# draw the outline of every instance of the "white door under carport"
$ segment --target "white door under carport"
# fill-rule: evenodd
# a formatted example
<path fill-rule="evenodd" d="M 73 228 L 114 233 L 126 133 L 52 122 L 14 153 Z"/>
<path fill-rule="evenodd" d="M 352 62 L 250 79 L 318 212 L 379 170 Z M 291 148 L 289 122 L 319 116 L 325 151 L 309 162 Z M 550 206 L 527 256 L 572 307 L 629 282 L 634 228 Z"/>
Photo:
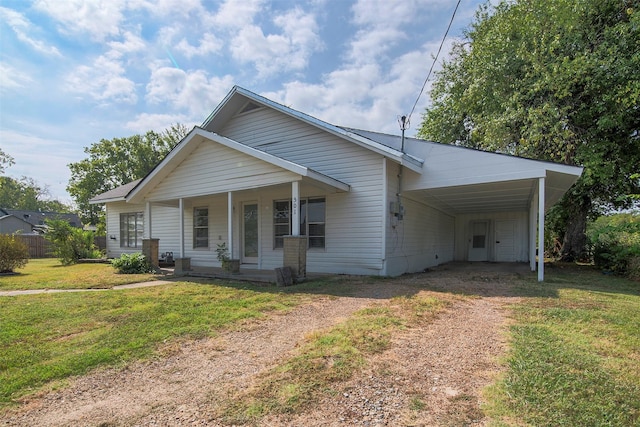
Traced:
<path fill-rule="evenodd" d="M 496 262 L 516 262 L 516 251 L 515 236 L 516 222 L 513 220 L 495 220 L 495 244 Z"/>
<path fill-rule="evenodd" d="M 468 261 L 488 261 L 488 247 L 489 225 L 489 221 L 471 221 L 470 226 L 470 232 L 468 256 Z"/>

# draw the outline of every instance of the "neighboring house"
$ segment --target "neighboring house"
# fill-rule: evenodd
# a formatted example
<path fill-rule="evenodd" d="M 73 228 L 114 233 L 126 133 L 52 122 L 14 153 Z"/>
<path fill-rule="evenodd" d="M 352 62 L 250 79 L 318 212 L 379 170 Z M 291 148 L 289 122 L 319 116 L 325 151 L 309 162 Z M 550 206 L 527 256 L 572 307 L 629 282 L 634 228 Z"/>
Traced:
<path fill-rule="evenodd" d="M 335 126 L 284 106 L 239 87 L 234 87 L 201 127 L 194 128 L 145 178 L 94 197 L 92 203 L 106 203 L 108 257 L 141 250 L 143 238 L 158 239 L 159 252 L 173 251 L 175 258 L 189 259 L 192 266 L 219 266 L 215 250 L 224 241 L 245 268 L 270 270 L 283 266 L 283 247 L 289 235 L 304 237 L 307 272 L 318 272 L 392 276 L 416 271 L 451 261 L 529 262 L 533 271 L 536 267 L 536 241 L 543 242 L 544 211 L 558 200 L 580 176 L 583 168 L 515 157 L 415 139 Z M 543 264 L 538 262 L 539 280 L 543 274 Z"/>
<path fill-rule="evenodd" d="M 46 220 L 62 219 L 68 222 L 72 227 L 82 227 L 81 220 L 77 214 L 52 212 L 6 209 L 0 208 L 0 216 L 5 216 L 9 215 L 19 219 L 27 223 L 31 226 L 28 232 L 31 233 L 41 233 L 45 231 L 46 227 Z M 6 234 L 4 231 L 1 232 Z"/>
<path fill-rule="evenodd" d="M 10 214 L 5 214 L 3 210 L 0 210 L 0 234 L 33 234 L 33 225 L 30 223 L 20 218 Z"/>

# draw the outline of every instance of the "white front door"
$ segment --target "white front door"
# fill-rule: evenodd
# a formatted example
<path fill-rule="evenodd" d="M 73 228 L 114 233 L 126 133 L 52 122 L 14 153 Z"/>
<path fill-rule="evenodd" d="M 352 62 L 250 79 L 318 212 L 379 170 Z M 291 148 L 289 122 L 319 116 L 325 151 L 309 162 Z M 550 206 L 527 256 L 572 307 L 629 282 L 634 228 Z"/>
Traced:
<path fill-rule="evenodd" d="M 243 203 L 242 212 L 242 244 L 241 251 L 242 255 L 241 259 L 242 263 L 257 264 L 259 255 L 259 224 L 258 217 L 259 211 L 257 202 L 250 202 L 248 203 Z"/>
<path fill-rule="evenodd" d="M 470 224 L 470 233 L 469 244 L 468 261 L 488 261 L 488 221 L 472 221 Z"/>
<path fill-rule="evenodd" d="M 495 233 L 496 255 L 496 261 L 501 262 L 516 262 L 515 247 L 515 220 L 501 220 L 495 222 Z"/>

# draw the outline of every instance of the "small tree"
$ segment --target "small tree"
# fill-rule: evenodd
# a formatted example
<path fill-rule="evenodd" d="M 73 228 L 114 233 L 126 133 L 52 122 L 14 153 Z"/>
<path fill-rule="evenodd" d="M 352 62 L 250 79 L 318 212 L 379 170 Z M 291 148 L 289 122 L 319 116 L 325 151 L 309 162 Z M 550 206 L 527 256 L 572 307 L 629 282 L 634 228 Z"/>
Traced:
<path fill-rule="evenodd" d="M 10 235 L 0 234 L 0 273 L 13 272 L 15 269 L 24 267 L 27 263 L 29 258 L 29 253 L 28 248 L 22 241 L 17 239 L 14 235 Z"/>
<path fill-rule="evenodd" d="M 46 223 L 48 227 L 45 238 L 53 244 L 53 252 L 63 265 L 70 265 L 75 263 L 82 258 L 96 258 L 101 256 L 101 254 L 94 244 L 94 236 L 92 232 L 83 230 L 72 226 L 65 220 L 47 220 Z"/>

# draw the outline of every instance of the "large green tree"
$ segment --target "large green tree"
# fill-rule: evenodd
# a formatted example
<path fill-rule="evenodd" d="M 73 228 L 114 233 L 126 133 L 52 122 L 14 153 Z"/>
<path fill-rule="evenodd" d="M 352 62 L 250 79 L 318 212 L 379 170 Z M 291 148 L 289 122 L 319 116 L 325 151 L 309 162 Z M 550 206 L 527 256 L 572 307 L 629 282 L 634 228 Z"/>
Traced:
<path fill-rule="evenodd" d="M 432 104 L 425 112 L 419 135 L 428 139 L 493 151 L 584 166 L 584 173 L 551 214 L 563 244 L 562 255 L 567 261 L 582 256 L 585 243 L 585 229 L 588 219 L 606 209 L 625 207 L 631 203 L 631 194 L 638 193 L 640 162 L 640 0 L 515 0 L 503 1 L 496 6 L 485 5 L 480 9 L 462 41 L 454 45 L 451 57 L 438 74 L 431 93 Z"/>
<path fill-rule="evenodd" d="M 71 207 L 57 200 L 52 200 L 48 187 L 41 185 L 33 179 L 28 177 L 24 177 L 17 179 L 6 176 L 0 176 L 0 207 L 9 209 L 56 212 L 63 213 L 72 211 Z"/>
<path fill-rule="evenodd" d="M 69 164 L 71 175 L 67 190 L 76 203 L 83 221 L 92 224 L 98 224 L 103 215 L 102 207 L 89 204 L 89 200 L 97 195 L 137 179 L 142 178 L 154 168 L 187 133 L 187 128 L 179 123 L 160 133 L 149 131 L 143 135 L 136 135 L 122 138 L 104 139 L 84 149 L 89 157 L 76 163 Z"/>

